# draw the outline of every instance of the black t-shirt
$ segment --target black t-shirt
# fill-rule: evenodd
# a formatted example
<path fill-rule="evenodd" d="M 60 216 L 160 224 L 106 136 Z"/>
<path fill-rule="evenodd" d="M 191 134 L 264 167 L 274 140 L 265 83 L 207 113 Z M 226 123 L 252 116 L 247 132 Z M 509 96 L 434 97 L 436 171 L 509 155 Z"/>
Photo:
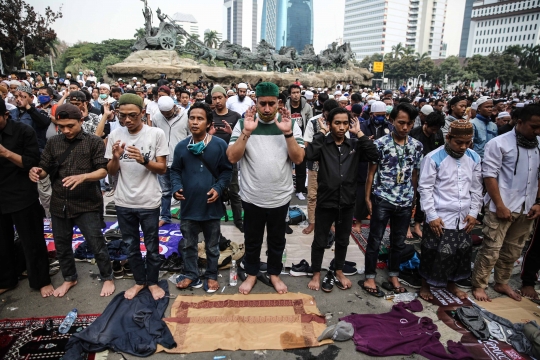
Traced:
<path fill-rule="evenodd" d="M 216 133 L 214 135 L 224 140 L 228 144 L 232 135 L 227 133 L 223 130 L 225 126 L 221 120 L 225 120 L 230 126 L 233 130 L 238 120 L 242 118 L 240 114 L 232 110 L 228 110 L 228 113 L 224 115 L 218 115 L 214 109 L 213 114 L 213 120 L 214 128 L 216 129 Z"/>
<path fill-rule="evenodd" d="M 291 103 L 291 119 L 295 119 L 297 124 L 298 124 L 302 131 L 303 134 L 304 132 L 303 123 L 302 118 L 301 109 L 302 111 L 301 102 L 300 105 L 301 106 L 294 108 Z"/>
<path fill-rule="evenodd" d="M 444 145 L 444 137 L 441 129 L 435 134 L 429 137 L 427 137 L 423 131 L 422 125 L 411 130 L 409 134 L 411 137 L 417 140 L 422 143 L 423 147 L 423 155 L 425 155 L 443 145 Z"/>
<path fill-rule="evenodd" d="M 501 135 L 510 131 L 514 128 L 514 126 L 510 124 L 505 124 L 498 128 L 498 135 Z"/>

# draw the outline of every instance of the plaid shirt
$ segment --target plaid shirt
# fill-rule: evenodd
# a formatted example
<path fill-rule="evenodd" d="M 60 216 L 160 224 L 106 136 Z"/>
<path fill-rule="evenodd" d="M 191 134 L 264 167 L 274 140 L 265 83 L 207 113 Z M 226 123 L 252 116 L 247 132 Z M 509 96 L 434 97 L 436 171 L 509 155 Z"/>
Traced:
<path fill-rule="evenodd" d="M 69 176 L 90 173 L 99 169 L 106 169 L 108 161 L 104 156 L 105 148 L 103 141 L 97 136 L 82 131 L 74 138 L 82 141 L 73 148 L 71 152 L 60 166 L 58 170 L 58 175 L 52 186 L 52 195 L 50 208 L 51 214 L 64 218 L 73 218 L 83 213 L 97 211 L 101 212 L 103 207 L 103 199 L 98 181 L 79 184 L 75 189 L 70 190 L 62 185 L 62 179 Z M 41 156 L 40 167 L 47 171 L 55 164 L 57 160 L 66 150 L 70 146 L 70 142 L 63 134 L 54 136 L 49 139 Z"/>

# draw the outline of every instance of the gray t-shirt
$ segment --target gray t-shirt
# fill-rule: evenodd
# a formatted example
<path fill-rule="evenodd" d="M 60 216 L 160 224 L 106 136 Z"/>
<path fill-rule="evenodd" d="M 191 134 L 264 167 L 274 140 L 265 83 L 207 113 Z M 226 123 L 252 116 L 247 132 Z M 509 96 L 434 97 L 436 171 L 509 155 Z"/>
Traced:
<path fill-rule="evenodd" d="M 134 160 L 127 157 L 127 152 L 120 157 L 120 169 L 118 182 L 115 194 L 115 204 L 122 207 L 148 209 L 155 209 L 161 205 L 161 189 L 158 180 L 158 175 L 150 171 L 144 166 Z M 125 126 L 116 129 L 109 134 L 105 155 L 105 158 L 112 159 L 112 147 L 115 142 L 119 140 L 127 146 L 134 146 L 138 148 L 143 155 L 147 155 L 151 161 L 156 161 L 157 156 L 165 156 L 169 155 L 169 151 L 163 130 L 143 125 L 143 128 L 136 134 L 130 134 Z"/>

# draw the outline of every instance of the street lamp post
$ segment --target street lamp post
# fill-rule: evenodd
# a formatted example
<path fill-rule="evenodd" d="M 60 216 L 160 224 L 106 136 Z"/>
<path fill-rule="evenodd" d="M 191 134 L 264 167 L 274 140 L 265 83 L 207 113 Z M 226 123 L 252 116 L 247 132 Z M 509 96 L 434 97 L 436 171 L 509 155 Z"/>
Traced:
<path fill-rule="evenodd" d="M 417 82 L 416 85 L 419 85 L 419 82 L 420 76 L 424 76 L 424 78 L 428 75 L 425 73 L 423 74 L 419 74 L 417 78 Z"/>

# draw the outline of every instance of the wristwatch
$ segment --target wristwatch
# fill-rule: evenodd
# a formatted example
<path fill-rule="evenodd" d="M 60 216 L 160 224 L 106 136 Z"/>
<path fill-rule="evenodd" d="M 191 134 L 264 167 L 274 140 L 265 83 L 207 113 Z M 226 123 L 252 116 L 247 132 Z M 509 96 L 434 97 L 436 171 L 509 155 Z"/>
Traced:
<path fill-rule="evenodd" d="M 145 154 L 143 163 L 140 163 L 144 166 L 146 166 L 149 162 L 150 161 L 148 156 L 146 155 Z"/>

